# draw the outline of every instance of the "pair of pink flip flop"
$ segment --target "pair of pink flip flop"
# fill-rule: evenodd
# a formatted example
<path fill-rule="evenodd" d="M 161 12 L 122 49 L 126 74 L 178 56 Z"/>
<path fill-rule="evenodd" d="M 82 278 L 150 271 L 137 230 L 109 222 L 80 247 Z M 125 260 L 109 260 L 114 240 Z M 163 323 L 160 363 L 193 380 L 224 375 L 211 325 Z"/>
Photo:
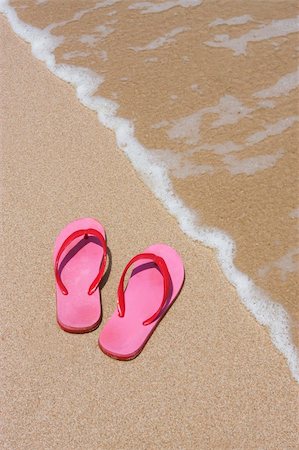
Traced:
<path fill-rule="evenodd" d="M 178 295 L 182 287 L 184 279 L 184 268 L 180 257 L 174 249 L 164 244 L 157 244 L 149 247 L 142 253 L 137 255 L 130 260 L 124 270 L 119 282 L 117 308 L 102 330 L 99 337 L 99 345 L 103 352 L 112 357 L 123 360 L 133 359 L 140 353 L 156 327 Z M 82 333 L 91 331 L 98 327 L 101 320 L 101 295 L 99 285 L 104 274 L 107 256 L 106 236 L 103 226 L 93 218 L 83 218 L 70 223 L 61 231 L 56 240 L 54 250 L 54 264 L 56 284 L 57 321 L 63 330 L 74 333 Z M 124 289 L 125 276 L 131 265 L 133 270 L 126 287 Z"/>

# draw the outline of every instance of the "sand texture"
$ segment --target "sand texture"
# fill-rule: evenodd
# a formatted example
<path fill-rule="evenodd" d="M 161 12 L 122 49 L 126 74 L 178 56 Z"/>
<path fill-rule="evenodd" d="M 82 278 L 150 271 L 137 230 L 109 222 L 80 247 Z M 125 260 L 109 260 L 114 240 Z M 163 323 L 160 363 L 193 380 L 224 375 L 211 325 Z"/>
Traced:
<path fill-rule="evenodd" d="M 275 349 L 266 330 L 258 324 L 241 303 L 234 289 L 227 281 L 217 265 L 215 256 L 211 250 L 190 241 L 179 229 L 177 224 L 139 179 L 127 159 L 116 147 L 113 133 L 98 124 L 96 115 L 78 103 L 72 88 L 52 75 L 43 64 L 32 57 L 29 46 L 14 35 L 4 18 L 1 18 L 1 256 L 1 362 L 2 448 L 14 450 L 69 449 L 111 450 L 170 449 L 295 449 L 297 441 L 297 385 L 291 376 L 284 357 Z M 102 290 L 103 324 L 115 308 L 118 279 L 125 264 L 133 255 L 155 242 L 164 242 L 176 247 L 185 262 L 186 280 L 183 291 L 138 358 L 130 362 L 120 362 L 109 358 L 100 351 L 97 344 L 99 330 L 85 335 L 71 335 L 60 330 L 56 323 L 52 251 L 55 236 L 66 223 L 82 215 L 99 218 L 105 227 L 112 258 L 110 278 Z"/>

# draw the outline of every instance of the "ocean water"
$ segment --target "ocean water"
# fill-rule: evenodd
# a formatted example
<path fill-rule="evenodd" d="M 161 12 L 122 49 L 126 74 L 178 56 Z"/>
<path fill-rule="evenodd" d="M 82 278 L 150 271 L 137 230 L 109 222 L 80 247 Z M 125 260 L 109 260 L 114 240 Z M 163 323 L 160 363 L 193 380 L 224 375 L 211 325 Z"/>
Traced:
<path fill-rule="evenodd" d="M 298 293 L 298 223 L 299 215 L 298 192 L 298 97 L 299 75 L 298 67 L 299 25 L 297 2 L 292 0 L 247 1 L 223 0 L 157 1 L 83 0 L 15 0 L 11 2 L 0 0 L 0 8 L 6 15 L 15 32 L 32 45 L 33 55 L 44 61 L 52 72 L 75 87 L 78 98 L 84 105 L 96 111 L 100 122 L 115 131 L 118 145 L 127 155 L 137 171 L 156 196 L 176 218 L 183 232 L 215 250 L 219 263 L 227 278 L 236 288 L 241 301 L 260 323 L 267 327 L 274 345 L 284 354 L 294 377 L 298 380 L 298 326 L 299 320 Z"/>

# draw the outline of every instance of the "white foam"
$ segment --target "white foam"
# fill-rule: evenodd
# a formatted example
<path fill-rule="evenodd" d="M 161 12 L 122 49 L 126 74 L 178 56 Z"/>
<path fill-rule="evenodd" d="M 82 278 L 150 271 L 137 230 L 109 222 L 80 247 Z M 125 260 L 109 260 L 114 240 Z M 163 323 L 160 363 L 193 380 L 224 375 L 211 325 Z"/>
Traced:
<path fill-rule="evenodd" d="M 257 92 L 252 96 L 259 98 L 265 98 L 278 97 L 282 95 L 286 95 L 292 90 L 299 86 L 299 69 L 295 72 L 291 73 L 285 75 L 278 80 L 275 84 Z"/>
<path fill-rule="evenodd" d="M 173 156 L 179 169 L 175 170 L 169 154 L 168 160 L 168 167 L 177 178 L 187 178 L 189 169 L 189 176 L 202 174 L 207 172 L 212 173 L 211 169 L 205 170 L 206 166 L 198 165 L 187 160 L 187 157 L 203 150 L 207 150 L 221 156 L 226 169 L 233 175 L 242 174 L 252 175 L 258 172 L 274 166 L 279 159 L 283 156 L 284 152 L 280 149 L 273 153 L 269 154 L 250 156 L 242 159 L 230 154 L 247 149 L 261 142 L 269 137 L 281 134 L 299 120 L 299 116 L 291 116 L 278 120 L 277 122 L 265 125 L 263 130 L 261 130 L 248 136 L 243 143 L 237 144 L 231 141 L 215 144 L 207 144 L 201 142 L 201 123 L 205 114 L 218 114 L 219 118 L 212 122 L 212 127 L 216 128 L 236 123 L 244 117 L 250 117 L 250 114 L 253 110 L 247 107 L 234 97 L 226 95 L 222 97 L 217 105 L 204 108 L 188 116 L 171 121 L 167 121 L 163 120 L 153 125 L 152 128 L 159 129 L 166 128 L 168 137 L 173 140 L 180 140 L 192 148 L 184 153 L 185 163 L 178 159 L 178 156 Z M 192 147 L 201 144 L 196 148 Z"/>
<path fill-rule="evenodd" d="M 86 57 L 90 55 L 90 52 L 74 51 L 70 51 L 72 52 L 65 52 L 63 55 L 63 59 L 68 60 L 75 58 L 82 57 Z"/>
<path fill-rule="evenodd" d="M 143 46 L 131 47 L 129 48 L 137 52 L 142 51 L 150 50 L 154 50 L 167 44 L 175 41 L 174 36 L 175 36 L 179 34 L 188 30 L 188 28 L 184 27 L 177 27 L 164 35 L 157 38 L 147 44 Z"/>
<path fill-rule="evenodd" d="M 98 40 L 98 36 L 94 35 L 89 35 L 83 34 L 79 39 L 80 42 L 84 44 L 86 44 L 93 47 L 95 45 Z"/>
<path fill-rule="evenodd" d="M 201 143 L 199 148 L 192 149 L 186 152 L 185 155 L 192 155 L 203 150 L 211 151 L 217 155 L 219 155 L 227 170 L 233 175 L 242 174 L 251 175 L 274 166 L 278 160 L 282 158 L 284 152 L 281 148 L 270 154 L 258 155 L 240 158 L 235 155 L 238 152 L 249 149 L 259 143 L 260 143 L 269 137 L 281 134 L 288 129 L 295 123 L 299 121 L 299 116 L 288 116 L 290 117 L 283 118 L 274 123 L 265 125 L 263 130 L 257 132 L 250 135 L 241 143 L 236 144 L 234 141 L 227 141 L 222 143 L 210 144 Z M 188 162 L 189 166 L 185 166 L 185 170 L 190 166 L 190 175 L 196 171 L 196 168 L 192 167 Z M 155 128 L 160 128 L 168 124 L 162 121 L 155 126 Z"/>
<path fill-rule="evenodd" d="M 299 268 L 298 256 L 299 254 L 299 247 L 288 250 L 281 258 L 280 258 L 260 268 L 259 271 L 260 276 L 265 277 L 270 271 L 274 269 L 278 269 L 280 277 L 282 281 L 286 281 L 288 274 L 297 272 Z"/>
<path fill-rule="evenodd" d="M 251 145 L 258 143 L 262 141 L 268 137 L 278 135 L 282 133 L 289 128 L 295 123 L 299 120 L 299 116 L 290 116 L 285 118 L 281 119 L 274 123 L 265 125 L 264 130 L 262 130 L 250 135 L 247 139 L 246 142 Z"/>
<path fill-rule="evenodd" d="M 78 21 L 85 15 L 96 10 L 114 5 L 114 4 L 119 2 L 122 0 L 104 0 L 96 3 L 93 7 L 85 9 L 83 9 L 75 13 L 70 19 L 61 21 L 56 23 L 53 23 L 44 29 L 44 31 L 46 31 L 50 32 L 55 29 L 59 27 L 62 27 L 72 22 L 74 22 Z M 1 4 L 5 2 L 9 3 L 9 1 L 7 0 L 0 0 Z"/>
<path fill-rule="evenodd" d="M 280 270 L 282 280 L 286 280 L 287 274 L 289 273 L 293 273 L 297 272 L 299 267 L 298 260 L 297 261 L 295 257 L 299 255 L 299 247 L 298 247 L 288 251 L 288 252 L 275 262 L 274 265 L 276 267 Z"/>
<path fill-rule="evenodd" d="M 209 165 L 199 165 L 187 160 L 186 156 L 183 152 L 176 153 L 171 150 L 159 150 L 155 149 L 152 155 L 154 159 L 156 164 L 165 168 L 165 170 L 169 172 L 177 178 L 182 179 L 186 178 L 190 176 L 194 176 L 201 175 L 205 173 L 210 173 L 210 174 L 214 172 L 214 168 Z M 192 152 L 189 152 L 189 155 L 192 156 Z"/>
<path fill-rule="evenodd" d="M 214 20 L 214 21 L 209 24 L 209 27 L 213 27 L 221 25 L 238 25 L 245 24 L 254 20 L 252 18 L 250 15 L 244 15 L 242 16 L 232 17 L 228 19 L 223 19 L 219 18 Z"/>
<path fill-rule="evenodd" d="M 199 6 L 203 0 L 169 0 L 167 1 L 163 1 L 158 4 L 151 2 L 147 1 L 143 2 L 138 2 L 134 3 L 127 8 L 130 9 L 134 9 L 141 10 L 141 14 L 153 13 L 157 13 L 166 11 L 174 7 L 178 7 L 178 6 L 186 8 L 191 7 Z"/>
<path fill-rule="evenodd" d="M 100 40 L 102 40 L 104 39 L 109 35 L 115 31 L 115 29 L 110 26 L 108 25 L 110 24 L 102 24 L 95 27 L 95 31 L 96 31 L 101 35 L 97 38 Z"/>
<path fill-rule="evenodd" d="M 218 155 L 227 155 L 222 159 L 231 174 L 245 173 L 248 175 L 252 175 L 258 171 L 266 169 L 272 166 L 282 157 L 283 153 L 281 149 L 270 155 L 260 155 L 239 159 L 235 156 L 231 154 L 253 147 L 257 144 L 272 136 L 279 135 L 291 127 L 295 123 L 299 121 L 299 116 L 288 116 L 290 117 L 283 118 L 274 123 L 265 125 L 263 130 L 261 130 L 248 136 L 243 143 L 237 144 L 231 141 L 227 141 L 223 143 L 213 144 L 201 144 L 199 150 L 194 151 L 209 150 Z"/>
<path fill-rule="evenodd" d="M 231 174 L 235 175 L 240 174 L 252 175 L 258 172 L 269 168 L 274 166 L 278 160 L 282 158 L 284 154 L 284 150 L 280 149 L 273 154 L 258 155 L 241 159 L 238 159 L 235 155 L 229 154 L 224 156 L 224 161 L 227 167 Z"/>
<path fill-rule="evenodd" d="M 262 108 L 273 109 L 276 105 L 276 103 L 274 101 L 270 100 L 262 100 L 257 103 L 258 107 Z"/>
<path fill-rule="evenodd" d="M 219 115 L 219 118 L 212 123 L 212 127 L 216 128 L 237 123 L 243 118 L 248 117 L 252 110 L 253 109 L 249 108 L 242 104 L 240 100 L 233 96 L 229 95 L 225 95 L 220 99 L 219 103 L 216 107 L 212 107 L 208 112 L 212 112 Z"/>
<path fill-rule="evenodd" d="M 250 136 L 258 135 L 255 141 L 253 138 L 252 142 L 237 144 L 231 141 L 217 144 L 201 144 L 199 149 L 195 149 L 194 151 L 209 150 L 218 155 L 220 155 L 226 169 L 233 175 L 242 174 L 251 175 L 274 166 L 278 160 L 282 158 L 284 151 L 280 149 L 273 153 L 262 155 L 256 155 L 244 158 L 238 158 L 235 154 L 250 147 L 272 135 L 279 134 L 277 129 L 273 130 L 273 134 L 271 134 L 271 126 L 268 131 L 262 131 L 260 136 L 259 133 Z"/>
<path fill-rule="evenodd" d="M 294 33 L 299 31 L 299 24 L 298 20 L 299 16 L 294 18 L 285 19 L 279 20 L 274 20 L 269 24 L 263 25 L 258 28 L 253 29 L 241 36 L 236 38 L 230 38 L 230 36 L 226 34 L 221 35 L 217 35 L 214 37 L 214 41 L 206 41 L 205 44 L 212 47 L 225 48 L 233 50 L 235 55 L 239 55 L 246 54 L 247 46 L 249 42 L 257 42 L 272 39 L 270 38 L 276 37 L 285 36 L 289 34 Z"/>
<path fill-rule="evenodd" d="M 12 27 L 17 34 L 32 45 L 32 52 L 36 57 L 45 62 L 48 68 L 60 78 L 70 83 L 75 87 L 78 98 L 83 104 L 96 112 L 101 123 L 114 131 L 116 135 L 117 144 L 126 154 L 145 182 L 170 213 L 176 217 L 183 232 L 193 239 L 215 249 L 219 263 L 228 280 L 234 285 L 241 300 L 246 307 L 260 323 L 268 328 L 272 341 L 279 351 L 284 354 L 294 378 L 299 382 L 299 364 L 297 351 L 291 339 L 290 322 L 288 314 L 282 306 L 274 302 L 243 273 L 234 266 L 235 245 L 232 239 L 225 233 L 216 229 L 200 227 L 198 223 L 198 216 L 184 205 L 180 198 L 174 194 L 171 182 L 166 168 L 162 165 L 156 163 L 153 153 L 148 151 L 139 143 L 134 134 L 134 123 L 116 116 L 118 105 L 114 102 L 94 95 L 99 86 L 102 82 L 102 78 L 87 69 L 79 68 L 64 64 L 56 64 L 53 52 L 62 39 L 51 36 L 47 30 L 40 30 L 26 24 L 19 20 L 14 9 L 9 6 L 7 0 L 0 0 L 0 9 L 7 17 Z"/>
<path fill-rule="evenodd" d="M 185 117 L 180 118 L 172 121 L 172 125 L 167 132 L 169 138 L 173 140 L 179 139 L 180 140 L 184 140 L 186 144 L 191 145 L 196 145 L 200 140 L 200 128 L 203 114 L 201 110 Z"/>
<path fill-rule="evenodd" d="M 213 113 L 218 115 L 218 119 L 213 120 L 211 127 L 216 128 L 237 123 L 241 119 L 248 116 L 252 110 L 241 103 L 237 98 L 230 95 L 224 95 L 216 105 L 203 108 L 187 116 L 171 121 L 171 125 L 167 132 L 170 139 L 179 139 L 184 140 L 187 145 L 197 145 L 200 141 L 200 127 L 204 115 Z M 165 125 L 168 125 L 168 121 Z"/>
<path fill-rule="evenodd" d="M 243 149 L 245 147 L 232 141 L 225 141 L 227 142 L 216 144 L 207 144 L 201 145 L 201 149 L 204 150 L 210 150 L 219 155 L 224 155 L 233 152 L 237 152 Z"/>

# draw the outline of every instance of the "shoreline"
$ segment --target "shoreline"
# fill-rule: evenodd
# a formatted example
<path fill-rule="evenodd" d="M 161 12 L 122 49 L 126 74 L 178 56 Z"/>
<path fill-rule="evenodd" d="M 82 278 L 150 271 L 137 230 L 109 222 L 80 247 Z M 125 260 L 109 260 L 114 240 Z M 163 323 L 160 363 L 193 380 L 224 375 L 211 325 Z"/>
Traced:
<path fill-rule="evenodd" d="M 96 114 L 79 104 L 71 87 L 58 79 L 30 54 L 29 46 L 16 37 L 1 16 L 4 65 L 2 69 L 3 147 L 1 177 L 4 188 L 3 197 L 3 248 L 6 264 L 3 268 L 3 285 L 6 298 L 3 304 L 3 352 L 6 362 L 3 401 L 6 406 L 4 417 L 4 437 L 10 448 L 32 448 L 33 441 L 41 447 L 78 448 L 146 448 L 149 441 L 157 448 L 171 448 L 171 443 L 176 442 L 183 448 L 233 448 L 257 448 L 266 443 L 268 448 L 296 448 L 297 385 L 290 375 L 284 358 L 273 346 L 265 328 L 258 324 L 240 302 L 234 289 L 220 271 L 213 252 L 183 235 L 175 221 L 137 176 L 126 157 L 117 149 L 113 133 L 98 124 Z M 98 330 L 85 336 L 69 336 L 56 326 L 51 254 L 54 237 L 69 220 L 84 215 L 97 216 L 105 226 L 113 259 L 111 276 L 103 291 L 104 323 L 115 308 L 115 290 L 121 269 L 130 256 L 153 242 L 166 241 L 178 249 L 186 264 L 186 281 L 182 293 L 155 332 L 141 355 L 134 361 L 122 364 L 105 357 L 97 347 Z"/>

